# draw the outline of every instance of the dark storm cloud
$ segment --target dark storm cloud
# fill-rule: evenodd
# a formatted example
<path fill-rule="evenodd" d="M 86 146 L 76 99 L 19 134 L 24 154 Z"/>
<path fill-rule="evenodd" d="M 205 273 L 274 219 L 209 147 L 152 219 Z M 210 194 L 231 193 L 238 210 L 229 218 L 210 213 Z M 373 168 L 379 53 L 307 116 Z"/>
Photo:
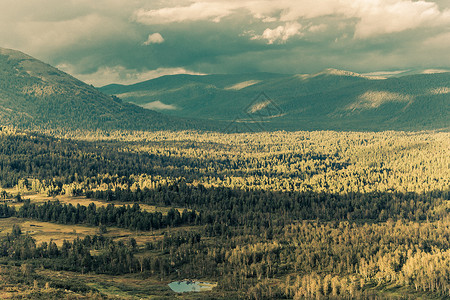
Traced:
<path fill-rule="evenodd" d="M 185 73 L 235 73 L 263 71 L 285 73 L 308 73 L 331 67 L 361 72 L 402 69 L 427 68 L 450 68 L 450 3 L 443 1 L 382 0 L 376 1 L 363 0 L 271 1 L 266 0 L 238 1 L 211 0 L 191 1 L 100 0 L 96 1 L 79 0 L 75 1 L 41 0 L 19 1 L 13 0 L 2 0 L 0 4 L 0 46 L 18 49 L 59 67 L 83 80 L 99 85 L 115 82 L 130 83 L 166 74 Z"/>

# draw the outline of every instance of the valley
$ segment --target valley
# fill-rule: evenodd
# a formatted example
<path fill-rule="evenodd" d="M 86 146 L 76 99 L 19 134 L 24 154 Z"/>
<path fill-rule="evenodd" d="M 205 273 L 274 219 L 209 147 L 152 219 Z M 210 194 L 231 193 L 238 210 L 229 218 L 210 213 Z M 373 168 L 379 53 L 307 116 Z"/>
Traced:
<path fill-rule="evenodd" d="M 2 171 L 2 186 L 8 200 L 20 197 L 20 202 L 2 204 L 0 213 L 3 289 L 10 285 L 17 287 L 7 293 L 14 297 L 29 295 L 44 297 L 78 296 L 127 299 L 159 297 L 166 300 L 175 297 L 167 283 L 187 278 L 219 283 L 211 292 L 178 294 L 181 299 L 289 298 L 316 297 L 382 297 L 395 299 L 405 294 L 412 298 L 446 299 L 448 289 L 449 213 L 448 132 L 407 133 L 403 132 L 286 132 L 233 134 L 186 132 L 111 133 L 99 139 L 87 135 L 73 136 L 70 140 L 23 132 L 4 127 L 0 136 Z M 31 265 L 33 271 L 24 277 L 21 267 Z M 38 289 L 27 289 L 35 281 Z M 64 281 L 64 275 L 77 280 Z M 72 172 L 64 173 L 68 164 Z M 440 272 L 429 273 L 430 267 Z"/>
<path fill-rule="evenodd" d="M 450 295 L 450 246 L 449 73 L 417 74 L 382 79 L 334 69 L 313 74 L 289 75 L 270 73 L 230 75 L 169 75 L 132 85 L 110 85 L 98 89 L 21 52 L 0 48 L 0 297 L 8 299 L 325 299 L 447 299 Z M 198 281 L 210 283 L 209 290 L 178 293 L 169 287 L 170 283 L 193 284 Z"/>

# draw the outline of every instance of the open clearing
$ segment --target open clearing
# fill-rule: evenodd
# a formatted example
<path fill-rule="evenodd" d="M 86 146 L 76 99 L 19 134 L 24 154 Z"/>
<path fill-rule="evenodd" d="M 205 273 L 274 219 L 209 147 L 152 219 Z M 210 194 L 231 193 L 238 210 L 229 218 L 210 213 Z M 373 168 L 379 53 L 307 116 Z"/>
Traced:
<path fill-rule="evenodd" d="M 0 219 L 0 237 L 4 236 L 8 233 L 11 233 L 13 225 L 19 225 L 23 233 L 27 233 L 31 236 L 36 239 L 37 244 L 44 242 L 54 241 L 60 247 L 65 239 L 70 241 L 78 237 L 83 238 L 87 235 L 93 235 L 98 234 L 98 228 L 78 225 L 65 225 L 12 217 L 8 218 Z M 143 245 L 147 242 L 158 240 L 163 238 L 164 233 L 168 231 L 173 232 L 192 229 L 194 227 L 185 227 L 166 229 L 161 229 L 150 232 L 133 231 L 115 227 L 108 227 L 108 231 L 104 236 L 112 238 L 117 241 L 120 240 L 125 241 L 133 237 L 139 245 Z"/>
<path fill-rule="evenodd" d="M 133 205 L 133 202 L 121 202 L 113 201 L 109 202 L 88 198 L 82 196 L 78 196 L 60 195 L 55 197 L 44 195 L 46 194 L 31 193 L 33 194 L 26 194 L 22 195 L 22 199 L 29 199 L 33 203 L 41 204 L 50 201 L 54 201 L 58 200 L 62 203 L 71 204 L 74 206 L 80 205 L 83 206 L 87 206 L 92 203 L 99 207 L 107 206 L 109 204 L 113 204 L 117 206 L 128 205 Z M 139 203 L 140 208 L 146 211 L 151 212 L 161 212 L 164 216 L 172 207 L 161 207 L 152 205 L 144 204 Z M 17 209 L 23 204 L 19 203 L 11 203 L 8 205 L 13 206 Z M 184 208 L 176 208 L 181 214 Z"/>
<path fill-rule="evenodd" d="M 37 243 L 54 241 L 60 247 L 64 240 L 72 240 L 78 237 L 83 238 L 87 235 L 91 235 L 99 234 L 98 227 L 78 225 L 67 225 L 17 218 L 9 218 L 5 219 L 0 219 L 0 238 L 11 232 L 13 224 L 19 225 L 23 233 L 27 233 L 36 239 Z M 147 232 L 135 231 L 114 227 L 108 227 L 107 232 L 104 236 L 110 237 L 117 241 L 120 240 L 125 241 L 133 237 L 139 245 L 144 245 L 145 243 L 161 239 L 166 231 L 175 232 L 181 230 L 189 230 L 195 227 L 184 227 L 165 229 L 161 229 Z M 54 197 L 50 197 L 44 194 L 31 193 L 22 195 L 22 199 L 30 199 L 31 203 L 40 204 L 50 201 L 59 201 L 66 204 L 86 206 L 93 203 L 98 207 L 103 207 L 109 204 L 113 204 L 117 206 L 126 205 L 133 205 L 133 203 L 109 202 L 92 199 L 81 196 L 76 197 L 65 195 Z M 140 208 L 149 212 L 160 212 L 165 215 L 172 208 L 168 207 L 160 207 L 144 204 L 139 204 Z M 8 205 L 14 207 L 18 210 L 24 203 L 8 203 Z M 7 191 L 12 194 L 16 192 L 11 189 Z M 175 208 L 181 213 L 183 208 Z"/>

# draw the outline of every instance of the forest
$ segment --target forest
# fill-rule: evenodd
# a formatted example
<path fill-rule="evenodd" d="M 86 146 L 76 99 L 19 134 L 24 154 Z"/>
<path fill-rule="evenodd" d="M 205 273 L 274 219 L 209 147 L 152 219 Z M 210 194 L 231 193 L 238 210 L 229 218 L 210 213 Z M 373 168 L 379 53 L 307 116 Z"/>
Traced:
<path fill-rule="evenodd" d="M 186 299 L 401 299 L 446 299 L 450 297 L 450 263 L 449 134 L 445 132 L 334 132 L 330 131 L 227 134 L 204 132 L 89 132 L 55 137 L 3 127 L 0 133 L 0 218 L 11 223 L 22 220 L 94 228 L 96 232 L 60 242 L 49 240 L 41 241 L 36 235 L 14 224 L 0 232 L 0 264 L 3 282 L 0 290 L 21 286 L 35 297 L 59 299 L 69 291 L 77 296 L 114 299 L 114 295 L 83 281 L 86 276 L 108 276 L 165 283 L 186 278 L 217 282 L 213 291 L 176 295 Z M 150 291 L 146 296 L 171 299 L 175 296 L 168 287 Z M 69 282 L 47 274 L 64 274 L 70 272 L 84 276 Z M 120 238 L 107 235 L 116 228 L 133 232 L 132 237 Z M 165 213 L 144 209 L 150 206 L 166 208 Z M 142 235 L 152 233 L 152 238 L 142 242 Z M 35 195 L 43 195 L 45 201 L 35 201 Z M 88 205 L 77 204 L 76 199 L 87 200 Z M 69 198 L 75 202 L 69 203 L 59 200 Z M 132 288 L 115 286 L 123 291 Z"/>

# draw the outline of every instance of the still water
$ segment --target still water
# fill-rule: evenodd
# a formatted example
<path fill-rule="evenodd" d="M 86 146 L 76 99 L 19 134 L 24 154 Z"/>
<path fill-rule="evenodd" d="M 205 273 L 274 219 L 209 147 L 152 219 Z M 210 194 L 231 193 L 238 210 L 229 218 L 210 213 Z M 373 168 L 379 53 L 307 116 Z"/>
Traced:
<path fill-rule="evenodd" d="M 167 285 L 175 292 L 179 293 L 186 292 L 193 292 L 208 291 L 212 289 L 216 284 L 212 284 L 207 282 L 193 281 L 183 280 L 185 281 L 175 281 Z"/>

